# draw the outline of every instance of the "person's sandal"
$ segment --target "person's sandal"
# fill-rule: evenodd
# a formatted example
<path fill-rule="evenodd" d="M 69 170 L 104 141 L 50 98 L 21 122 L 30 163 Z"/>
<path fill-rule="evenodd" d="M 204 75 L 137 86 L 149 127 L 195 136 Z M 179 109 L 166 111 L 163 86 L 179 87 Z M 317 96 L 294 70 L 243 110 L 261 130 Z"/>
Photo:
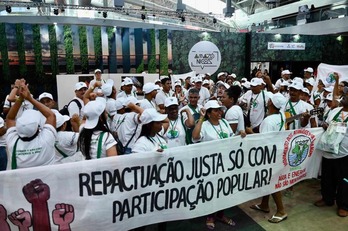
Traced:
<path fill-rule="evenodd" d="M 218 217 L 216 217 L 217 220 L 221 222 L 230 226 L 235 226 L 236 224 L 232 219 L 225 216 L 224 216 L 220 218 Z"/>
<path fill-rule="evenodd" d="M 215 226 L 215 222 L 214 218 L 210 217 L 207 217 L 206 222 L 206 227 L 210 230 L 214 230 Z"/>

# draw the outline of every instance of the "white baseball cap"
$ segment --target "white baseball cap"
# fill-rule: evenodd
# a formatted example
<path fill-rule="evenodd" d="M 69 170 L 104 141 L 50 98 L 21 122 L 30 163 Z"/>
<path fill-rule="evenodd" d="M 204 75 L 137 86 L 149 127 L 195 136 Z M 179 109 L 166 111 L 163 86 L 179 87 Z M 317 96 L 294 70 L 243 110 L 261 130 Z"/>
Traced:
<path fill-rule="evenodd" d="M 244 77 L 240 80 L 246 82 L 247 80 L 248 79 Z"/>
<path fill-rule="evenodd" d="M 237 77 L 236 74 L 232 73 L 230 76 L 233 78 L 236 78 Z"/>
<path fill-rule="evenodd" d="M 109 116 L 113 116 L 117 113 L 116 100 L 112 98 L 109 98 L 106 103 L 106 107 L 105 110 Z"/>
<path fill-rule="evenodd" d="M 327 86 L 329 87 L 325 87 L 324 90 L 331 93 L 332 91 L 333 93 L 334 87 L 332 86 Z"/>
<path fill-rule="evenodd" d="M 305 88 L 303 88 L 300 90 L 308 95 L 310 95 L 310 93 L 309 89 L 304 87 Z"/>
<path fill-rule="evenodd" d="M 134 84 L 131 78 L 126 77 L 123 81 L 124 85 L 124 86 L 129 85 L 133 85 Z"/>
<path fill-rule="evenodd" d="M 243 82 L 241 85 L 246 88 L 249 89 L 250 87 L 250 82 L 246 81 L 247 82 Z"/>
<path fill-rule="evenodd" d="M 16 120 L 16 127 L 18 134 L 21 138 L 27 137 L 28 138 L 34 136 L 37 131 L 39 127 L 41 119 L 41 114 L 38 110 L 29 109 L 24 111 L 20 117 Z"/>
<path fill-rule="evenodd" d="M 298 82 L 303 85 L 304 82 L 302 78 L 298 77 L 294 77 L 292 81 L 292 84 L 294 82 Z"/>
<path fill-rule="evenodd" d="M 138 100 L 137 99 L 136 97 L 132 96 L 127 96 L 129 97 L 124 97 L 123 102 L 122 100 L 123 106 L 127 107 L 130 103 L 136 104 Z"/>
<path fill-rule="evenodd" d="M 175 97 L 167 97 L 165 100 L 164 106 L 167 107 L 171 106 L 172 105 L 179 105 L 178 102 L 177 98 Z"/>
<path fill-rule="evenodd" d="M 156 90 L 157 86 L 156 88 L 157 85 L 151 82 L 147 82 L 149 83 L 145 83 L 143 87 L 143 90 L 144 94 L 148 94 L 155 90 Z"/>
<path fill-rule="evenodd" d="M 62 126 L 65 122 L 70 120 L 70 117 L 66 115 L 63 115 L 56 110 L 54 110 L 54 112 L 56 116 L 56 128 L 58 128 Z"/>
<path fill-rule="evenodd" d="M 271 101 L 275 107 L 279 109 L 283 107 L 287 102 L 287 99 L 280 93 L 277 93 L 273 94 L 270 98 Z"/>
<path fill-rule="evenodd" d="M 309 67 L 303 70 L 306 72 L 314 73 L 312 72 L 314 72 L 313 68 Z"/>
<path fill-rule="evenodd" d="M 97 74 L 95 73 L 100 72 L 100 73 L 103 72 L 99 69 L 95 69 L 94 73 Z"/>
<path fill-rule="evenodd" d="M 291 74 L 293 73 L 288 70 L 283 70 L 281 73 L 281 75 L 287 74 Z"/>
<path fill-rule="evenodd" d="M 106 107 L 106 101 L 104 98 L 98 97 L 97 99 L 93 101 L 89 101 L 84 107 L 83 111 L 86 118 L 86 122 L 84 127 L 87 129 L 91 129 L 95 127 L 97 124 L 99 120 L 100 115 L 103 113 Z"/>
<path fill-rule="evenodd" d="M 260 78 L 256 77 L 252 79 L 251 78 L 250 85 L 251 86 L 258 86 L 263 84 L 265 82 Z"/>
<path fill-rule="evenodd" d="M 202 76 L 198 75 L 200 76 L 196 76 L 195 79 L 195 83 L 202 82 L 203 82 Z"/>
<path fill-rule="evenodd" d="M 176 83 L 175 81 L 174 87 L 178 86 L 182 87 L 181 84 L 180 80 L 179 82 L 178 80 Z"/>
<path fill-rule="evenodd" d="M 223 75 L 225 75 L 225 73 L 224 72 L 220 72 L 219 74 L 218 72 L 217 78 L 218 78 Z"/>
<path fill-rule="evenodd" d="M 302 90 L 303 86 L 303 84 L 301 82 L 297 81 L 293 81 L 289 86 L 289 88 L 293 88 L 298 90 Z"/>
<path fill-rule="evenodd" d="M 167 118 L 167 114 L 162 114 L 156 111 L 157 110 L 153 108 L 149 108 L 144 110 L 140 117 L 140 120 L 142 124 L 147 124 L 154 121 L 162 121 L 166 119 Z"/>
<path fill-rule="evenodd" d="M 315 82 L 314 78 L 310 78 L 306 80 L 305 79 L 305 83 L 307 83 L 311 85 L 312 86 L 314 86 Z"/>
<path fill-rule="evenodd" d="M 87 87 L 86 83 L 82 82 L 79 82 L 75 84 L 75 90 L 80 90 L 82 88 L 87 88 Z"/>
<path fill-rule="evenodd" d="M 205 103 L 204 108 L 207 110 L 211 108 L 224 108 L 220 105 L 219 104 L 217 100 L 209 100 L 209 101 Z"/>
<path fill-rule="evenodd" d="M 202 84 L 202 85 L 209 84 L 210 84 L 208 80 L 204 80 Z"/>
<path fill-rule="evenodd" d="M 333 93 L 329 93 L 326 97 L 325 99 L 331 101 L 333 100 Z"/>
<path fill-rule="evenodd" d="M 102 92 L 104 96 L 110 96 L 111 92 L 112 94 L 112 90 L 114 83 L 114 81 L 112 79 L 108 79 L 105 84 L 104 83 L 101 87 Z"/>
<path fill-rule="evenodd" d="M 52 100 L 53 100 L 53 98 L 52 94 L 45 92 L 43 92 L 43 93 L 39 95 L 39 101 L 42 101 L 40 100 L 44 98 L 48 98 Z"/>
<path fill-rule="evenodd" d="M 284 81 L 280 83 L 280 86 L 289 86 L 291 84 L 287 81 Z"/>
<path fill-rule="evenodd" d="M 117 111 L 123 108 L 124 108 L 123 104 L 126 98 L 122 97 L 118 97 L 120 98 L 117 98 L 115 102 L 115 106 Z"/>

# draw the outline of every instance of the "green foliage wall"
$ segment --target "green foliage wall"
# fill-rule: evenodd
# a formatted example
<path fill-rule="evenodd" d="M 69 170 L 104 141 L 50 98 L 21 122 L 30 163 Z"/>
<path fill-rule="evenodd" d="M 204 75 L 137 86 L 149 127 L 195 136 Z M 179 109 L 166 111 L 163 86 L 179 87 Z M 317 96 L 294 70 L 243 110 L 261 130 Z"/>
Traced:
<path fill-rule="evenodd" d="M 348 63 L 348 38 L 346 37 L 341 36 L 341 40 L 337 40 L 337 36 L 325 36 L 323 39 L 324 44 L 325 44 L 322 48 L 322 62 L 330 64 L 339 65 L 347 65 Z"/>
<path fill-rule="evenodd" d="M 50 53 L 51 61 L 52 75 L 55 77 L 59 72 L 58 58 L 57 39 L 55 25 L 50 25 L 48 26 L 49 38 Z"/>
<path fill-rule="evenodd" d="M 95 67 L 100 69 L 103 70 L 102 47 L 101 32 L 101 28 L 99 27 L 93 27 L 93 36 L 94 40 L 95 58 Z"/>
<path fill-rule="evenodd" d="M 80 26 L 78 27 L 79 39 L 80 52 L 81 62 L 81 67 L 82 73 L 87 73 L 89 72 L 88 63 L 88 54 L 87 37 L 87 31 L 85 26 Z"/>
<path fill-rule="evenodd" d="M 168 44 L 167 46 L 168 41 L 167 30 L 159 30 L 159 36 L 160 54 L 160 75 L 168 75 Z"/>
<path fill-rule="evenodd" d="M 21 77 L 25 77 L 25 75 L 27 72 L 26 61 L 25 50 L 24 41 L 24 37 L 23 24 L 16 24 L 16 33 L 17 47 L 19 63 L 19 72 Z"/>
<path fill-rule="evenodd" d="M 74 64 L 73 47 L 72 31 L 70 25 L 64 25 L 64 42 L 66 54 L 66 69 L 68 74 L 74 74 L 75 72 Z"/>
<path fill-rule="evenodd" d="M 150 41 L 150 50 L 148 52 L 149 57 L 148 66 L 148 73 L 156 73 L 157 68 L 156 67 L 156 53 L 155 36 L 155 31 L 154 29 L 150 29 L 149 31 Z"/>
<path fill-rule="evenodd" d="M 2 75 L 4 80 L 6 81 L 10 81 L 10 70 L 8 52 L 7 39 L 5 27 L 5 23 L 0 23 L 0 34 L 3 36 L 0 36 L 0 48 L 2 63 Z"/>
<path fill-rule="evenodd" d="M 41 41 L 40 26 L 38 25 L 33 25 L 32 29 L 33 31 L 33 43 L 35 59 L 35 69 L 37 80 L 42 80 L 42 79 L 44 76 L 44 74 L 42 62 L 42 52 Z"/>

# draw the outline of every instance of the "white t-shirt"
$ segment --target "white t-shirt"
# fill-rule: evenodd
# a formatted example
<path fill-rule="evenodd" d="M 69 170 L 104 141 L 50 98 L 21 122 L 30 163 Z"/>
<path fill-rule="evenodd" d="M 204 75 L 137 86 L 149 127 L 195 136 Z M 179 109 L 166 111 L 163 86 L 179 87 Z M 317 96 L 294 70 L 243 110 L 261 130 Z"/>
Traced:
<path fill-rule="evenodd" d="M 166 139 L 168 144 L 168 148 L 169 148 L 187 145 L 186 144 L 186 131 L 184 126 L 185 122 L 185 120 L 182 120 L 181 116 L 179 115 L 177 119 L 178 120 L 170 120 L 169 122 L 169 126 L 165 134 L 164 133 L 164 138 Z"/>
<path fill-rule="evenodd" d="M 171 97 L 173 96 L 174 92 L 175 91 L 170 90 L 169 93 L 166 93 L 162 90 L 160 90 L 156 95 L 155 99 L 156 105 L 161 105 L 161 103 L 164 107 L 165 100 L 166 98 Z"/>
<path fill-rule="evenodd" d="M 250 117 L 251 127 L 254 128 L 260 125 L 263 120 L 265 117 L 265 112 L 266 114 L 265 108 L 267 108 L 267 103 L 272 93 L 266 91 L 262 91 L 258 94 L 253 94 L 251 90 L 249 90 L 242 96 L 241 100 L 247 102 L 248 104 L 248 108 L 250 108 Z"/>
<path fill-rule="evenodd" d="M 84 104 L 83 100 L 79 99 L 81 98 L 75 97 L 74 96 L 73 100 L 77 99 L 80 102 L 81 106 L 81 110 L 78 105 L 75 101 L 73 101 L 71 102 L 68 107 L 69 115 L 72 118 L 73 115 L 75 114 L 79 115 L 80 119 L 83 119 L 83 115 L 82 111 L 83 113 Z"/>
<path fill-rule="evenodd" d="M 323 157 L 330 159 L 335 159 L 344 157 L 348 155 L 348 138 L 347 129 L 346 132 L 342 141 L 340 144 L 339 151 L 338 155 L 330 154 L 331 153 L 322 152 Z M 348 112 L 344 112 L 340 110 L 342 110 L 342 107 L 338 107 L 333 109 L 329 112 L 326 122 L 329 123 L 336 117 L 337 117 L 335 120 L 337 122 L 343 122 L 348 116 Z"/>
<path fill-rule="evenodd" d="M 200 118 L 200 111 L 202 107 L 203 109 L 203 106 L 199 104 L 198 103 L 196 108 L 194 108 L 188 104 L 189 105 L 184 106 L 179 112 L 180 115 L 181 111 L 187 109 L 185 108 L 189 108 L 190 111 L 194 118 L 195 122 L 195 124 L 197 123 L 199 118 Z M 186 113 L 182 113 L 184 121 L 188 120 L 187 119 L 187 117 Z"/>
<path fill-rule="evenodd" d="M 117 143 L 111 133 L 105 132 L 103 136 L 102 143 L 101 154 L 100 158 L 108 157 L 106 155 L 106 150 L 110 149 L 111 147 L 116 145 Z M 94 131 L 91 138 L 91 142 L 90 151 L 91 159 L 97 159 L 98 142 L 101 134 L 103 132 L 99 131 Z"/>
<path fill-rule="evenodd" d="M 239 134 L 240 131 L 244 130 L 244 117 L 243 112 L 240 106 L 236 105 L 233 105 L 232 107 L 227 110 L 225 114 L 225 118 L 228 122 L 230 124 L 238 124 L 237 127 L 235 134 Z"/>
<path fill-rule="evenodd" d="M 46 165 L 50 165 L 55 163 L 55 150 L 54 146 L 57 135 L 56 129 L 50 124 L 45 124 L 42 129 L 36 137 L 32 140 L 28 142 L 25 142 L 18 138 L 19 138 L 16 127 L 12 127 L 8 129 L 6 135 L 7 135 L 6 140 L 8 150 L 8 154 L 11 155 L 11 163 L 12 161 L 12 154 L 15 144 L 18 139 L 16 150 L 16 154 L 17 168 L 26 168 Z"/>
<path fill-rule="evenodd" d="M 292 116 L 304 113 L 307 111 L 309 112 L 309 111 L 313 110 L 314 107 L 308 103 L 304 102 L 305 101 L 300 100 L 297 102 L 291 102 L 291 104 L 294 110 L 295 114 L 292 112 L 290 104 L 290 99 L 286 104 L 284 109 L 282 110 L 285 112 L 287 112 L 291 114 L 291 116 Z M 300 119 L 296 119 L 298 120 L 294 120 L 294 122 L 290 124 L 289 129 L 292 130 L 301 128 L 310 128 L 311 126 L 310 120 L 308 123 L 305 127 L 302 127 Z M 309 120 L 316 117 L 315 115 L 311 116 Z"/>
<path fill-rule="evenodd" d="M 131 96 L 135 96 L 133 97 L 137 98 L 137 96 L 136 92 L 133 91 L 129 94 L 128 95 L 125 91 L 121 91 L 119 94 L 118 93 L 116 98 L 123 98 L 121 97 L 126 98 Z"/>
<path fill-rule="evenodd" d="M 220 121 L 219 119 L 219 125 L 213 125 L 208 121 L 204 121 L 202 125 L 200 135 L 200 139 L 198 140 L 194 140 L 192 137 L 192 141 L 195 142 L 202 141 L 200 142 L 215 140 L 226 138 L 233 136 L 233 132 L 227 121 L 225 119 L 221 119 Z"/>
<path fill-rule="evenodd" d="M 25 110 L 32 109 L 34 108 L 33 103 L 32 105 L 29 101 L 25 100 L 24 100 L 21 105 L 16 116 L 16 118 L 19 118 Z M 7 95 L 5 99 L 3 107 L 6 108 L 11 108 L 11 106 L 13 106 L 15 102 L 12 102 L 8 101 L 8 99 L 9 95 Z"/>
<path fill-rule="evenodd" d="M 93 92 L 98 93 L 98 92 L 102 92 L 101 87 L 102 85 L 106 83 L 106 80 L 102 79 L 98 82 L 101 82 L 101 86 L 99 87 L 94 88 Z M 97 80 L 96 79 L 92 79 L 94 80 L 91 80 L 89 84 L 89 88 L 93 87 L 96 81 L 97 83 Z"/>
<path fill-rule="evenodd" d="M 266 117 L 262 122 L 260 126 L 260 133 L 264 133 L 276 131 L 280 131 L 285 130 L 285 116 L 282 111 L 278 114 L 273 114 Z"/>
<path fill-rule="evenodd" d="M 152 151 L 156 151 L 159 149 L 165 149 L 167 148 L 167 144 L 166 140 L 157 134 L 153 137 L 152 136 L 149 140 L 147 137 L 143 136 L 138 139 L 132 149 L 133 154 L 134 153 L 138 153 Z"/>
<path fill-rule="evenodd" d="M 6 147 L 6 132 L 4 135 L 0 136 L 0 147 Z M 4 124 L 4 121 L 2 117 L 0 117 L 0 123 Z"/>
<path fill-rule="evenodd" d="M 57 138 L 55 144 L 56 158 L 55 158 L 57 163 L 60 163 L 64 158 L 63 154 L 60 153 L 57 149 L 58 149 L 66 155 L 69 156 L 74 156 L 77 151 L 77 143 L 79 135 L 79 133 L 72 132 L 68 131 L 59 131 L 57 134 Z"/>
<path fill-rule="evenodd" d="M 123 146 L 125 146 L 133 135 L 135 131 L 135 129 L 137 129 L 135 134 L 134 136 L 127 147 L 132 149 L 134 145 L 140 134 L 142 126 L 139 123 L 138 118 L 138 114 L 134 112 L 129 112 L 131 113 L 126 113 L 118 119 L 117 125 L 117 132 L 119 140 L 122 142 Z"/>
<path fill-rule="evenodd" d="M 146 109 L 151 108 L 155 108 L 156 110 L 156 102 L 155 104 L 154 100 L 149 101 L 149 100 L 145 98 L 141 101 L 140 106 L 141 108 Z"/>
<path fill-rule="evenodd" d="M 290 83 L 291 79 L 287 80 L 286 80 L 282 78 L 281 78 L 277 80 L 274 86 L 274 88 L 278 89 L 279 90 L 281 86 L 280 87 L 281 83 L 282 83 L 286 81 L 289 83 Z"/>

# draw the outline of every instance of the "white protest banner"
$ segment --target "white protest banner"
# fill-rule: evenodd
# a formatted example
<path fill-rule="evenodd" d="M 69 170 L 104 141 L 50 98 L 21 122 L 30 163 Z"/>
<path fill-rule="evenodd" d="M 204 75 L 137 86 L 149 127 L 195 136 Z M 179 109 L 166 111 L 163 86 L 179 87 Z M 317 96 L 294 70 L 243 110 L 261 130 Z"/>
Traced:
<path fill-rule="evenodd" d="M 245 138 L 236 137 L 166 150 L 162 153 L 142 153 L 57 165 L 7 171 L 0 173 L 0 214 L 4 215 L 0 222 L 0 230 L 18 230 L 15 224 L 28 227 L 33 226 L 33 230 L 63 230 L 104 230 L 126 230 L 145 225 L 165 221 L 185 219 L 206 215 L 289 187 L 302 180 L 317 176 L 321 156 L 314 152 L 315 146 L 324 129 L 321 128 L 250 135 Z"/>
<path fill-rule="evenodd" d="M 333 73 L 336 72 L 338 73 L 340 78 L 339 80 L 342 81 L 347 81 L 348 83 L 348 65 L 331 65 L 323 63 L 320 63 L 317 70 L 317 82 L 319 79 L 323 81 L 323 82 L 326 86 L 330 85 L 334 85 L 335 81 Z"/>

